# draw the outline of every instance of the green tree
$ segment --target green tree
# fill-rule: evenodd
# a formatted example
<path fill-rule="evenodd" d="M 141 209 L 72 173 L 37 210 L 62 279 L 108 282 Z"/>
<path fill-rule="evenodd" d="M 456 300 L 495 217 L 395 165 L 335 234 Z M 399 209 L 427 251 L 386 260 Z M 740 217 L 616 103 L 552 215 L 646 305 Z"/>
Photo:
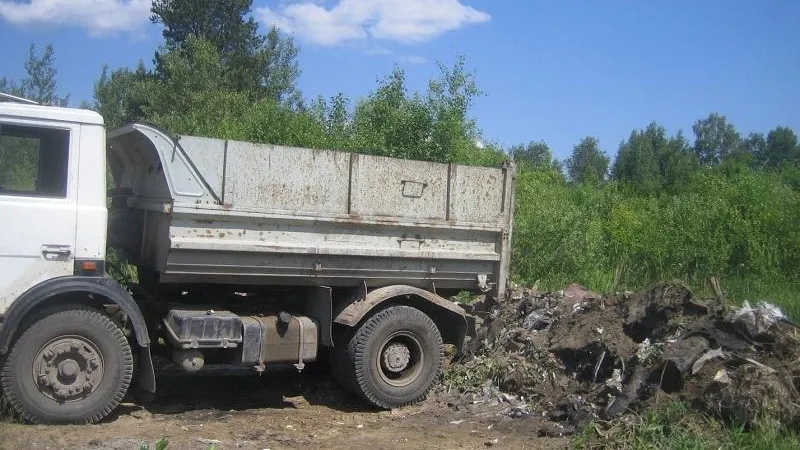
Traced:
<path fill-rule="evenodd" d="M 761 162 L 764 167 L 773 169 L 785 164 L 800 163 L 800 148 L 798 148 L 798 139 L 794 131 L 787 127 L 777 127 L 768 133 L 765 143 L 764 150 L 761 156 Z"/>
<path fill-rule="evenodd" d="M 252 104 L 246 92 L 234 90 L 224 82 L 226 70 L 225 62 L 213 44 L 205 38 L 197 36 L 189 36 L 182 46 L 162 53 L 160 75 L 145 77 L 134 83 L 133 97 L 141 100 L 141 110 L 144 119 L 177 133 L 190 134 L 206 134 L 221 130 L 217 127 L 229 118 L 242 117 Z"/>
<path fill-rule="evenodd" d="M 466 58 L 460 54 L 451 68 L 441 62 L 437 63 L 440 74 L 428 82 L 427 103 L 428 110 L 433 119 L 433 129 L 430 139 L 432 146 L 431 159 L 446 161 L 463 161 L 478 149 L 479 134 L 475 120 L 468 116 L 476 98 L 484 94 L 477 85 L 474 73 L 466 69 Z"/>
<path fill-rule="evenodd" d="M 53 45 L 48 44 L 40 55 L 33 43 L 29 49 L 28 59 L 25 63 L 26 77 L 19 82 L 3 77 L 0 81 L 0 92 L 5 92 L 32 100 L 44 105 L 59 106 L 67 106 L 69 102 L 69 96 L 60 96 L 57 92 L 57 70 L 55 66 L 55 58 Z"/>
<path fill-rule="evenodd" d="M 287 145 L 313 147 L 330 147 L 331 143 L 325 131 L 309 112 L 294 110 L 272 99 L 266 98 L 255 100 L 246 92 L 235 90 L 224 82 L 226 75 L 226 63 L 213 44 L 203 37 L 191 35 L 182 45 L 171 50 L 162 47 L 160 73 L 148 73 L 141 67 L 134 72 L 126 69 L 105 73 L 96 87 L 96 97 L 99 110 L 106 111 L 115 123 L 131 120 L 139 120 L 155 124 L 174 133 L 215 137 Z"/>
<path fill-rule="evenodd" d="M 145 98 L 146 80 L 154 78 L 145 68 L 144 64 L 141 60 L 136 69 L 122 68 L 111 70 L 106 66 L 103 67 L 100 78 L 94 84 L 94 101 L 92 108 L 100 113 L 104 118 L 107 127 L 113 128 L 129 122 L 145 119 Z"/>
<path fill-rule="evenodd" d="M 262 69 L 260 72 L 263 94 L 266 98 L 278 101 L 283 101 L 292 106 L 302 103 L 302 96 L 296 85 L 297 80 L 302 72 L 298 62 L 299 48 L 295 46 L 293 38 L 282 36 L 277 27 L 272 27 L 266 36 L 265 43 L 258 54 Z M 237 84 L 246 85 L 247 81 L 243 80 Z M 243 72 L 238 75 L 243 77 Z"/>
<path fill-rule="evenodd" d="M 17 96 L 23 96 L 23 92 L 20 85 L 12 79 L 4 76 L 0 80 L 0 92 Z"/>
<path fill-rule="evenodd" d="M 627 141 L 621 144 L 611 172 L 612 178 L 633 186 L 639 193 L 652 193 L 662 190 L 674 192 L 687 183 L 692 173 L 696 170 L 697 160 L 687 141 L 680 132 L 674 137 L 668 136 L 664 128 L 653 122 L 645 130 L 634 130 Z"/>
<path fill-rule="evenodd" d="M 585 137 L 574 147 L 570 157 L 565 162 L 566 169 L 571 180 L 581 183 L 587 182 L 594 183 L 605 180 L 607 175 L 610 161 L 608 156 L 599 149 L 599 143 L 597 139 L 593 137 Z"/>
<path fill-rule="evenodd" d="M 731 155 L 730 159 L 737 164 L 742 164 L 752 168 L 758 168 L 763 167 L 763 160 L 765 156 L 766 148 L 766 140 L 762 133 L 750 133 L 747 137 L 742 140 L 740 145 L 735 152 Z"/>
<path fill-rule="evenodd" d="M 252 16 L 252 0 L 231 0 L 227 1 L 205 0 L 153 0 L 151 22 L 163 24 L 164 49 L 156 53 L 156 73 L 162 76 L 164 69 L 164 52 L 171 52 L 184 45 L 192 36 L 204 38 L 216 49 L 221 58 L 225 83 L 233 90 L 247 93 L 257 99 L 267 98 L 277 101 L 296 101 L 300 98 L 296 88 L 296 81 L 300 73 L 297 61 L 298 50 L 291 37 L 284 37 L 274 26 L 265 37 L 258 32 L 258 24 Z"/>
<path fill-rule="evenodd" d="M 462 162 L 466 163 L 496 161 L 498 155 L 496 147 L 483 148 L 478 144 L 479 136 L 475 122 L 468 114 L 476 96 L 481 95 L 472 73 L 466 70 L 464 57 L 459 57 L 452 67 L 439 64 L 440 75 L 429 82 L 426 96 L 419 93 L 410 94 L 407 90 L 405 72 L 397 66 L 390 75 L 380 80 L 378 88 L 356 104 L 352 119 L 352 142 L 349 148 L 364 152 L 390 156 L 444 162 Z"/>
<path fill-rule="evenodd" d="M 694 149 L 698 159 L 703 166 L 712 166 L 720 164 L 724 159 L 735 151 L 740 145 L 741 138 L 734 126 L 728 123 L 726 117 L 716 113 L 712 113 L 705 119 L 698 120 L 693 126 L 693 130 L 695 135 L 695 142 Z"/>
<path fill-rule="evenodd" d="M 549 169 L 561 171 L 561 167 L 558 161 L 552 157 L 552 153 L 548 145 L 543 141 L 531 141 L 526 145 L 520 144 L 512 147 L 508 150 L 518 165 L 525 167 L 529 167 L 535 169 Z"/>
<path fill-rule="evenodd" d="M 397 66 L 391 74 L 380 81 L 377 89 L 356 105 L 353 121 L 354 133 L 353 147 L 361 151 L 389 156 L 432 159 L 447 159 L 434 154 L 432 143 L 433 127 L 433 117 L 424 100 L 418 95 L 409 96 L 406 89 L 405 72 Z"/>
<path fill-rule="evenodd" d="M 353 123 L 351 113 L 349 107 L 350 101 L 344 94 L 340 93 L 326 101 L 321 95 L 308 107 L 308 112 L 315 121 L 320 124 L 329 137 L 333 148 L 340 149 L 346 149 L 351 147 L 353 138 Z"/>
<path fill-rule="evenodd" d="M 692 176 L 699 168 L 699 163 L 688 141 L 680 130 L 676 134 L 668 139 L 667 145 L 659 155 L 658 159 L 659 163 L 659 173 L 662 178 L 662 187 L 669 192 L 677 192 L 683 189 L 690 181 Z"/>

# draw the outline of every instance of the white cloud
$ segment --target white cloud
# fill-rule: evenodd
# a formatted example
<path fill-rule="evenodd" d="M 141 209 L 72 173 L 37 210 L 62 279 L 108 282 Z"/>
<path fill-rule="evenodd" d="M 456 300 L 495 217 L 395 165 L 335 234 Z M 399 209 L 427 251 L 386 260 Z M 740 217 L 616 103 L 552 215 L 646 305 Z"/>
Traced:
<path fill-rule="evenodd" d="M 409 55 L 401 58 L 399 59 L 403 62 L 411 64 L 423 64 L 427 61 L 424 57 L 417 55 Z"/>
<path fill-rule="evenodd" d="M 366 49 L 365 53 L 369 55 L 392 55 L 393 51 L 387 48 L 378 46 L 374 46 Z"/>
<path fill-rule="evenodd" d="M 316 2 L 305 0 L 285 3 L 273 10 L 268 7 L 255 8 L 255 15 L 268 26 L 274 25 L 311 43 L 326 46 L 338 45 L 347 42 L 370 38 L 408 43 L 420 42 L 432 39 L 442 34 L 469 25 L 490 21 L 490 16 L 486 13 L 465 5 L 459 0 L 341 0 L 329 9 Z"/>
<path fill-rule="evenodd" d="M 0 4 L 0 18 L 12 24 L 21 26 L 30 25 L 70 26 L 85 28 L 90 35 L 97 36 L 110 35 L 126 32 L 136 31 L 149 21 L 151 0 L 50 0 L 6 1 L 2 0 Z"/>

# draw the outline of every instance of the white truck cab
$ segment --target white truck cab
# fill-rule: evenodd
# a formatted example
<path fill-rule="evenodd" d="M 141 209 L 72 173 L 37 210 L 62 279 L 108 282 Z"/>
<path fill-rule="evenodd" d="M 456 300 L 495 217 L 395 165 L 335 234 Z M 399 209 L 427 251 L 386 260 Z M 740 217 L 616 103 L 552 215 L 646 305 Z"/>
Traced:
<path fill-rule="evenodd" d="M 42 106 L 7 95 L 0 95 L 0 213 L 4 217 L 0 224 L 0 388 L 10 405 L 27 421 L 41 423 L 87 423 L 101 419 L 117 406 L 133 379 L 133 354 L 124 330 L 126 322 L 135 324 L 135 339 L 143 351 L 141 359 L 145 367 L 144 390 L 154 391 L 155 384 L 144 321 L 132 296 L 117 283 L 105 275 L 106 238 L 107 234 L 105 129 L 102 117 L 94 111 Z"/>
<path fill-rule="evenodd" d="M 102 274 L 106 246 L 105 149 L 105 131 L 102 116 L 92 111 L 32 105 L 14 102 L 1 102 L 0 107 L 0 211 L 5 219 L 0 222 L 0 290 L 0 317 L 22 293 L 49 279 L 89 272 Z"/>

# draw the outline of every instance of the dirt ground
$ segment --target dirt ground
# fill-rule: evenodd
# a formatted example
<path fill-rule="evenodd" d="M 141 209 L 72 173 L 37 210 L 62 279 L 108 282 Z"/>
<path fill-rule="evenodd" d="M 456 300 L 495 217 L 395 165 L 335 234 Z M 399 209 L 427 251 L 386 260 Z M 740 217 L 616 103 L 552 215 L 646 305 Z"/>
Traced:
<path fill-rule="evenodd" d="M 470 449 L 474 448 L 553 449 L 570 447 L 571 438 L 562 436 L 579 431 L 593 420 L 621 420 L 644 412 L 665 398 L 680 400 L 713 417 L 750 426 L 775 426 L 800 427 L 800 328 L 770 304 L 728 306 L 718 297 L 702 300 L 681 283 L 659 283 L 639 292 L 601 296 L 576 285 L 555 293 L 525 290 L 503 303 L 480 301 L 470 306 L 481 321 L 475 338 L 468 342 L 466 356 L 447 365 L 448 393 L 439 386 L 423 404 L 392 411 L 376 411 L 338 388 L 328 375 L 325 363 L 310 367 L 300 375 L 291 372 L 229 376 L 162 376 L 159 380 L 159 398 L 150 401 L 130 395 L 115 415 L 97 425 L 55 427 L 0 423 L 0 448 L 135 449 L 163 438 L 169 439 L 169 449 L 263 449 L 308 448 L 359 450 L 406 448 Z"/>
<path fill-rule="evenodd" d="M 498 408 L 489 406 L 474 408 L 468 413 L 451 407 L 452 399 L 439 390 L 421 404 L 393 411 L 376 411 L 338 388 L 323 370 L 303 374 L 277 373 L 260 376 L 184 377 L 159 380 L 161 393 L 157 399 L 148 401 L 129 395 L 115 414 L 98 424 L 83 426 L 38 426 L 6 422 L 0 424 L 0 449 L 103 449 L 136 450 L 146 443 L 154 450 L 157 439 L 166 438 L 169 442 L 167 449 L 268 449 L 318 448 L 323 449 L 476 449 L 480 448 L 549 449 L 568 448 L 570 438 L 546 437 L 546 425 L 533 418 L 512 419 Z"/>

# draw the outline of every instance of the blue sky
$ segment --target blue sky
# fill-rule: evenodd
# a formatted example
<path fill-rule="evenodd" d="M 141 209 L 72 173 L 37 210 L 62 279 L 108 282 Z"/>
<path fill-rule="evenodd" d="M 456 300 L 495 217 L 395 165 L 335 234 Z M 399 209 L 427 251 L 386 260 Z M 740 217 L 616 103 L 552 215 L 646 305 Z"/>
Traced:
<path fill-rule="evenodd" d="M 411 89 L 424 89 L 426 81 L 436 73 L 435 61 L 452 63 L 457 54 L 463 54 L 486 95 L 478 100 L 473 111 L 485 140 L 505 145 L 544 139 L 562 159 L 582 136 L 597 136 L 603 149 L 612 156 L 633 128 L 642 128 L 655 119 L 672 133 L 682 129 L 690 137 L 692 122 L 716 111 L 726 116 L 744 134 L 784 125 L 800 131 L 800 1 L 792 0 L 549 1 L 513 0 L 254 0 L 255 15 L 264 25 L 275 23 L 294 36 L 301 48 L 302 75 L 299 85 L 306 97 L 344 93 L 355 99 L 367 94 L 396 63 L 406 70 Z M 92 86 L 105 62 L 111 67 L 132 66 L 142 58 L 148 65 L 161 38 L 158 26 L 148 24 L 149 0 L 0 0 L 0 75 L 20 79 L 29 44 L 55 45 L 61 91 L 70 94 L 73 104 L 91 98 Z"/>

